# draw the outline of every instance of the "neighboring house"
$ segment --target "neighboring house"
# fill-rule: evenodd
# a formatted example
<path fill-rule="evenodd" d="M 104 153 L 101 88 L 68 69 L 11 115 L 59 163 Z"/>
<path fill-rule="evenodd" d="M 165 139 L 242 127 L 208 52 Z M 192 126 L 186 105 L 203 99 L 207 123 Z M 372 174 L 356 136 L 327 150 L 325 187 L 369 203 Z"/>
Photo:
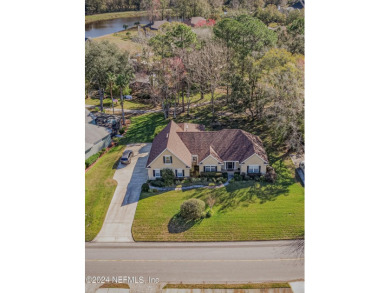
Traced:
<path fill-rule="evenodd" d="M 155 179 L 161 177 L 161 169 L 168 168 L 174 170 L 176 177 L 189 177 L 191 173 L 216 172 L 238 172 L 248 174 L 265 174 L 268 163 L 268 159 L 262 143 L 259 137 L 239 129 L 226 129 L 218 131 L 204 131 L 204 126 L 199 124 L 183 123 L 176 124 L 172 120 L 154 139 L 146 167 L 148 170 L 148 179 Z"/>
<path fill-rule="evenodd" d="M 111 134 L 105 127 L 101 127 L 96 125 L 95 116 L 87 110 L 85 110 L 85 116 L 86 114 L 85 121 L 85 159 L 87 159 L 91 156 L 99 152 L 100 150 L 109 146 L 111 142 Z"/>
<path fill-rule="evenodd" d="M 164 25 L 165 23 L 169 23 L 168 22 L 167 20 L 163 20 L 159 21 L 154 21 L 154 23 L 149 27 L 153 30 L 159 30 L 163 24 Z"/>
<path fill-rule="evenodd" d="M 206 22 L 206 19 L 202 17 L 193 17 L 188 20 L 185 20 L 184 23 L 192 27 L 193 27 L 197 26 L 199 22 Z"/>

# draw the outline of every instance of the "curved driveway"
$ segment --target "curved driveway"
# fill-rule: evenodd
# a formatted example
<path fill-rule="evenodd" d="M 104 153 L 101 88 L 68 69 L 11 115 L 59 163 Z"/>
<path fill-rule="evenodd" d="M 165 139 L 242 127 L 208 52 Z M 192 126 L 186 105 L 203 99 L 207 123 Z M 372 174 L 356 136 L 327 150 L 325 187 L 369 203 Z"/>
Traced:
<path fill-rule="evenodd" d="M 109 207 L 102 229 L 92 242 L 134 242 L 131 233 L 131 229 L 137 205 L 141 191 L 141 185 L 147 181 L 147 175 L 146 164 L 151 147 L 150 143 L 143 143 L 139 144 L 131 144 L 125 149 L 131 149 L 135 153 L 130 165 L 119 164 L 113 178 L 117 181 L 118 184 Z"/>

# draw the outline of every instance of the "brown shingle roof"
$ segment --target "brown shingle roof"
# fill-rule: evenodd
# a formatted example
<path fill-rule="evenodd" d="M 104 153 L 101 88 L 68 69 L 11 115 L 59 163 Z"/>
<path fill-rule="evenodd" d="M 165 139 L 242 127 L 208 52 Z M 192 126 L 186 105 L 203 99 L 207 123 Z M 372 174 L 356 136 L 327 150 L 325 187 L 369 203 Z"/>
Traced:
<path fill-rule="evenodd" d="M 170 151 L 177 157 L 187 165 L 188 167 L 191 166 L 191 154 L 188 149 L 178 135 L 178 132 L 183 131 L 175 122 L 171 121 L 168 124 L 155 138 L 152 145 L 147 164 L 147 166 L 155 159 L 166 149 Z"/>
<path fill-rule="evenodd" d="M 181 131 L 187 132 L 202 131 L 206 130 L 205 129 L 204 125 L 199 124 L 187 123 L 177 123 L 177 125 L 183 130 Z"/>
<path fill-rule="evenodd" d="M 202 131 L 205 127 L 197 124 L 183 123 L 177 124 L 172 121 L 154 139 L 147 166 L 159 155 L 167 148 L 172 152 L 188 166 L 191 166 L 191 155 L 198 155 L 199 162 L 211 155 L 219 161 L 237 161 L 242 162 L 254 154 L 258 155 L 268 164 L 268 159 L 261 140 L 256 136 L 240 129 L 226 129 L 219 131 Z"/>

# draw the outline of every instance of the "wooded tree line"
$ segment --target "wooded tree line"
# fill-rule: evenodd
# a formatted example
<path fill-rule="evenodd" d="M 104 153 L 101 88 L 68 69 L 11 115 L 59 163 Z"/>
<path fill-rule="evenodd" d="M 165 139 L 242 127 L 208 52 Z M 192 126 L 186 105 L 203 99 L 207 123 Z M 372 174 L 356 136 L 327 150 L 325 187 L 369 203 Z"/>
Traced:
<path fill-rule="evenodd" d="M 85 0 L 85 11 L 86 15 L 109 12 L 127 11 L 132 10 L 136 11 L 153 9 L 151 10 L 160 10 L 172 9 L 175 16 L 184 17 L 200 16 L 207 17 L 216 13 L 222 12 L 222 8 L 244 9 L 251 11 L 271 5 L 284 6 L 294 3 L 297 0 L 227 0 L 229 1 L 221 0 Z"/>

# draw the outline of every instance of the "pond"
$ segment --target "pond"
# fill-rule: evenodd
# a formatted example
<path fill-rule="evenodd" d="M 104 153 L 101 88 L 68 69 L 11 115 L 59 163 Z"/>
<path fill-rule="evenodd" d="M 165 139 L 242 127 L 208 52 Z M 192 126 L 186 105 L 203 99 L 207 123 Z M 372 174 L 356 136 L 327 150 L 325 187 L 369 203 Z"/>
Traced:
<path fill-rule="evenodd" d="M 147 16 L 139 17 L 133 17 L 121 18 L 106 20 L 99 21 L 91 23 L 85 24 L 85 38 L 92 38 L 99 37 L 105 35 L 114 33 L 123 30 L 123 25 L 125 24 L 131 27 L 137 22 L 141 24 L 148 24 L 149 21 Z"/>
<path fill-rule="evenodd" d="M 91 23 L 85 24 L 85 38 L 92 38 L 99 37 L 105 35 L 114 33 L 123 30 L 123 25 L 126 24 L 129 28 L 133 26 L 137 22 L 144 25 L 149 23 L 148 16 L 142 16 L 140 17 L 129 17 L 121 18 L 106 20 L 99 21 Z M 176 19 L 171 19 L 174 20 Z"/>

